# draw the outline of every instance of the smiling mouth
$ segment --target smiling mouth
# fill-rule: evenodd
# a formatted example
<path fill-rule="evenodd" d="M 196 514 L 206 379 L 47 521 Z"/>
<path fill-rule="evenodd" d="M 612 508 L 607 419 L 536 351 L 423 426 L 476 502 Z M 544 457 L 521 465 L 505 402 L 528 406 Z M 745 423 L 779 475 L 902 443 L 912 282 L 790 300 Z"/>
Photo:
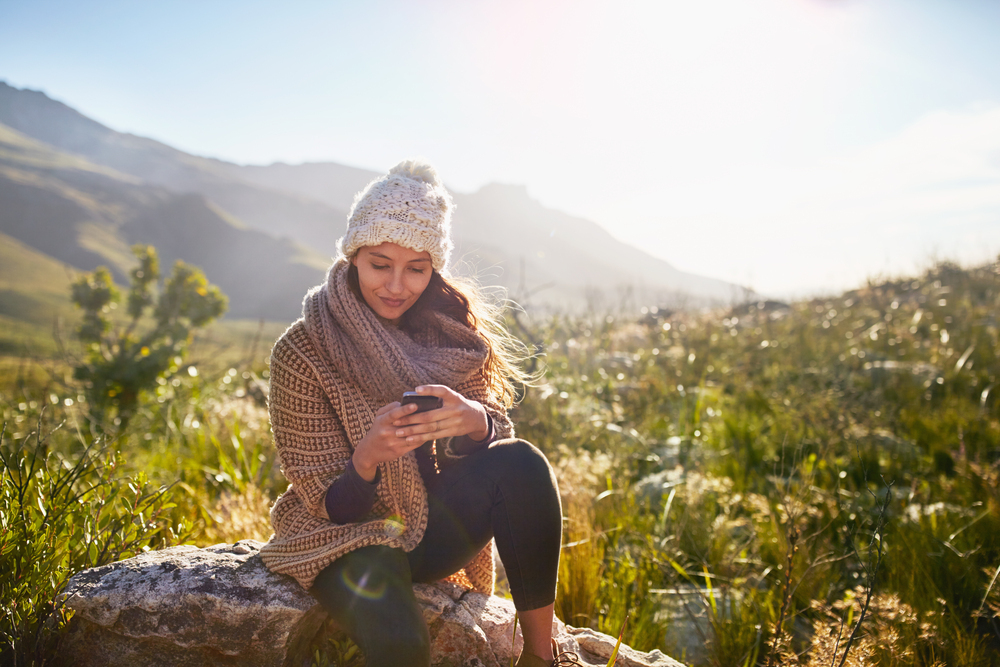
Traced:
<path fill-rule="evenodd" d="M 384 297 L 379 297 L 386 305 L 390 307 L 395 308 L 402 306 L 406 301 L 406 299 L 392 299 Z"/>

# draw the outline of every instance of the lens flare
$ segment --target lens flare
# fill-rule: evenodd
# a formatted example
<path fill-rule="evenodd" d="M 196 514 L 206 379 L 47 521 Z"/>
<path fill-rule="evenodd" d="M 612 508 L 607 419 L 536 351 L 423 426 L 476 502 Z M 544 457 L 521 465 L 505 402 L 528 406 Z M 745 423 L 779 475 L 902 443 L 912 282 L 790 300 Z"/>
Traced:
<path fill-rule="evenodd" d="M 405 524 L 401 516 L 397 514 L 394 514 L 384 520 L 384 525 L 385 531 L 389 536 L 397 537 L 402 535 L 405 529 Z"/>
<path fill-rule="evenodd" d="M 342 578 L 345 585 L 355 596 L 369 600 L 376 600 L 380 599 L 385 595 L 386 587 L 386 582 L 380 579 L 376 584 L 369 581 L 371 574 L 370 570 L 364 571 L 360 576 L 356 578 L 345 569 L 342 573 Z"/>

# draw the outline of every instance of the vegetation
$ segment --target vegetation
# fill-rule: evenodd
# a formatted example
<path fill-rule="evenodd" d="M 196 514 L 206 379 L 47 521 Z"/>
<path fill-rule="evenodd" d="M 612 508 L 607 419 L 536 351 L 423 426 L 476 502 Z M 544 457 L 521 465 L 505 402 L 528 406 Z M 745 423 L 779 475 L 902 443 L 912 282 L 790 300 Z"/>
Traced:
<path fill-rule="evenodd" d="M 710 313 L 646 311 L 524 322 L 544 351 L 546 385 L 529 391 L 515 415 L 520 435 L 543 447 L 557 469 L 567 516 L 557 612 L 567 621 L 617 635 L 628 615 L 624 641 L 642 650 L 657 648 L 697 665 L 789 664 L 997 665 L 1000 630 L 1000 407 L 997 402 L 1000 264 L 970 269 L 940 263 L 915 280 L 879 282 L 834 298 L 792 304 L 758 303 Z M 42 663 L 48 633 L 61 619 L 54 595 L 64 580 L 81 567 L 183 540 L 202 545 L 270 535 L 265 510 L 286 485 L 275 465 L 264 406 L 266 336 L 242 324 L 240 344 L 217 356 L 227 332 L 193 343 L 192 358 L 200 373 L 172 362 L 145 392 L 114 445 L 130 453 L 126 462 L 90 435 L 91 396 L 63 363 L 23 364 L 3 378 L 0 422 L 5 423 L 1 555 L 3 600 L 19 600 L 20 621 L 6 608 L 2 639 L 20 655 L 17 664 Z M 115 520 L 127 528 L 126 539 L 92 551 L 82 526 Z M 337 637 L 316 652 L 317 665 L 357 661 L 357 650 Z M 89 499 L 73 522 L 54 521 L 69 494 L 69 485 Z M 10 583 L 15 561 L 32 564 L 33 598 Z M 27 540 L 25 529 L 48 538 Z M 27 553 L 42 543 L 50 552 Z M 67 470 L 79 470 L 60 487 Z"/>
<path fill-rule="evenodd" d="M 186 520 L 173 525 L 164 515 L 172 506 L 168 501 L 166 488 L 150 484 L 142 471 L 119 476 L 123 462 L 120 454 L 93 443 L 70 455 L 50 450 L 49 441 L 54 432 L 42 434 L 42 419 L 29 435 L 8 444 L 5 429 L 0 429 L 0 462 L 4 468 L 0 483 L 0 572 L 0 603 L 3 613 L 0 623 L 0 640 L 5 664 L 42 664 L 54 649 L 54 639 L 70 617 L 57 597 L 71 574 L 186 539 L 190 536 Z"/>
<path fill-rule="evenodd" d="M 542 445 L 558 466 L 568 519 L 558 609 L 564 619 L 614 634 L 626 612 L 632 614 L 628 640 L 641 647 L 665 646 L 674 656 L 701 664 L 844 664 L 850 664 L 981 665 L 998 663 L 1000 596 L 995 580 L 1000 562 L 1000 412 L 997 401 L 1000 264 L 970 270 L 942 263 L 915 280 L 875 283 L 838 297 L 794 304 L 756 303 L 721 313 L 672 313 L 648 309 L 638 321 L 618 317 L 558 318 L 540 324 L 535 336 L 546 341 L 548 385 L 522 403 L 516 418 L 522 436 Z M 868 616 L 850 641 L 851 633 L 865 608 Z"/>
<path fill-rule="evenodd" d="M 86 358 L 76 366 L 74 377 L 84 382 L 91 410 L 91 421 L 99 428 L 104 428 L 109 408 L 116 409 L 115 425 L 125 429 L 139 403 L 140 393 L 154 388 L 158 379 L 181 362 L 194 329 L 204 326 L 221 315 L 226 309 L 227 299 L 217 287 L 209 284 L 201 270 L 178 261 L 159 295 L 154 295 L 153 288 L 160 278 L 158 258 L 154 247 L 137 245 L 132 250 L 139 264 L 130 271 L 131 284 L 127 302 L 127 325 L 114 327 L 110 314 L 120 297 L 107 268 L 100 267 L 92 274 L 85 275 L 72 284 L 72 300 L 83 312 L 82 322 L 77 330 L 78 337 L 87 347 Z M 140 327 L 142 318 L 152 314 L 152 326 Z"/>

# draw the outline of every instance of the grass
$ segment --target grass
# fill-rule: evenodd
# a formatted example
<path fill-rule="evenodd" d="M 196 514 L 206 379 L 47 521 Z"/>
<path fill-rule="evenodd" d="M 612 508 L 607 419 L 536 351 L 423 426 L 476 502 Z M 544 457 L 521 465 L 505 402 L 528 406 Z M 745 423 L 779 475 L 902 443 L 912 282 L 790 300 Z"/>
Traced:
<path fill-rule="evenodd" d="M 641 650 L 659 648 L 694 665 L 790 664 L 995 665 L 1000 647 L 1000 582 L 991 585 L 1000 566 L 1000 385 L 1000 267 L 939 265 L 912 279 L 871 284 L 835 297 L 780 306 L 756 303 L 718 312 L 670 312 L 652 309 L 629 316 L 554 317 L 525 324 L 544 349 L 545 386 L 530 390 L 514 415 L 519 435 L 542 447 L 557 470 L 566 520 L 556 612 L 567 622 L 617 635 L 629 616 L 624 641 Z M 196 545 L 269 535 L 265 508 L 286 486 L 275 464 L 263 401 L 268 347 L 284 326 L 224 320 L 197 339 L 187 365 L 150 392 L 123 442 L 130 455 L 120 474 L 147 472 L 150 488 L 173 484 L 169 506 L 158 517 L 158 528 L 189 526 Z M 39 352 L 35 357 L 0 357 L 4 453 L 24 446 L 42 414 L 43 425 L 66 424 L 47 440 L 49 451 L 73 461 L 91 442 L 84 410 L 65 363 Z M 357 663 L 350 644 L 337 637 L 317 649 L 316 664 Z M 869 608 L 848 653 L 845 649 L 867 599 Z M 868 560 L 870 546 L 884 554 L 877 568 Z M 79 566 L 59 565 L 60 578 Z"/>
<path fill-rule="evenodd" d="M 641 648 L 661 647 L 703 665 L 766 661 L 782 608 L 786 605 L 787 650 L 808 656 L 821 651 L 813 627 L 874 577 L 862 566 L 888 482 L 895 485 L 884 532 L 885 556 L 877 574 L 875 595 L 896 598 L 922 623 L 933 617 L 937 632 L 898 664 L 995 664 L 999 638 L 995 617 L 976 616 L 1000 559 L 998 486 L 1000 431 L 996 398 L 1000 279 L 996 265 L 969 269 L 941 263 L 915 279 L 869 285 L 841 296 L 778 307 L 752 304 L 726 312 L 672 313 L 648 309 L 638 318 L 595 317 L 537 322 L 535 336 L 546 343 L 547 386 L 529 395 L 515 416 L 521 434 L 555 458 L 608 455 L 611 461 L 585 491 L 573 485 L 562 571 L 570 579 L 560 601 L 560 614 L 608 632 L 628 609 L 637 621 L 628 639 Z M 881 618 L 878 605 L 862 630 L 863 646 L 877 647 L 873 632 L 907 634 L 908 623 Z M 686 601 L 645 630 L 639 626 L 655 596 Z M 683 639 L 694 635 L 701 646 L 693 656 Z M 598 543 L 583 549 L 577 543 L 588 535 Z M 604 586 L 575 585 L 602 576 Z"/>

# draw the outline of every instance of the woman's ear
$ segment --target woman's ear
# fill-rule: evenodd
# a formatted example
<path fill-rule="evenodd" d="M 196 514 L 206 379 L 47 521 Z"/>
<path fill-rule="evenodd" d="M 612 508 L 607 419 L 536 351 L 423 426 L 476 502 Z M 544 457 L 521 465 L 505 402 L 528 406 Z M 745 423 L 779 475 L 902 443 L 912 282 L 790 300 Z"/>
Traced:
<path fill-rule="evenodd" d="M 349 259 L 350 263 L 356 267 L 357 266 L 358 256 L 359 252 L 355 252 Z"/>

